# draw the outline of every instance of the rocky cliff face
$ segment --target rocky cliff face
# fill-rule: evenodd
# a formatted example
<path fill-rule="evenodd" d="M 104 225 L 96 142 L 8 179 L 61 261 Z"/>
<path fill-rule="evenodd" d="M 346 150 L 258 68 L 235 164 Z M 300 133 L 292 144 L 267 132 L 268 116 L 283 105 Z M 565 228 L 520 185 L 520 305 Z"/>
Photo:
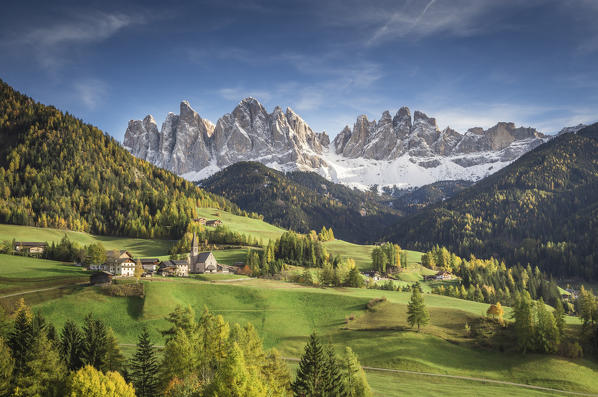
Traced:
<path fill-rule="evenodd" d="M 501 122 L 486 130 L 476 127 L 462 134 L 448 127 L 440 131 L 435 119 L 418 110 L 413 113 L 406 107 L 402 107 L 393 115 L 388 111 L 383 112 L 379 120 L 370 120 L 364 115 L 358 117 L 352 128 L 347 126 L 331 141 L 325 132 L 317 133 L 298 115 L 288 107 L 284 112 L 279 106 L 270 113 L 255 98 L 246 98 L 239 103 L 232 112 L 220 117 L 215 126 L 192 109 L 187 101 L 181 102 L 179 115 L 168 113 L 160 131 L 153 117 L 149 115 L 142 120 L 130 121 L 125 134 L 124 145 L 135 155 L 192 180 L 202 179 L 238 161 L 257 161 L 280 170 L 309 170 L 318 172 L 331 180 L 363 188 L 373 185 L 419 186 L 441 180 L 477 180 L 501 168 L 549 138 L 532 128 L 517 127 L 512 123 Z"/>
<path fill-rule="evenodd" d="M 465 155 L 487 152 L 499 152 L 498 161 L 511 161 L 545 141 L 548 137 L 532 128 L 517 127 L 512 123 L 501 122 L 485 131 L 481 128 L 471 128 L 464 135 L 448 127 L 441 131 L 437 127 L 436 120 L 419 111 L 415 111 L 412 120 L 409 108 L 402 107 L 392 119 L 388 111 L 383 112 L 380 120 L 370 122 L 365 115 L 359 116 L 352 129 L 347 126 L 335 138 L 333 142 L 335 153 L 348 158 L 361 158 L 380 160 L 394 160 L 402 156 L 407 156 L 415 162 L 432 166 L 437 163 L 428 159 L 439 156 L 460 158 Z M 470 161 L 471 165 L 480 163 L 478 161 Z"/>
<path fill-rule="evenodd" d="M 209 121 L 201 118 L 186 101 L 181 103 L 179 116 L 169 112 L 159 133 L 154 118 L 150 114 L 142 121 L 130 121 L 125 133 L 124 146 L 136 156 L 181 175 L 199 173 L 208 167 L 211 173 L 239 161 L 256 160 L 278 168 L 316 169 L 326 165 L 322 157 L 323 148 L 327 148 L 330 142 L 326 133 L 316 133 L 289 107 L 284 112 L 277 106 L 271 114 L 255 98 L 246 98 L 230 113 L 220 118 L 215 126 Z"/>

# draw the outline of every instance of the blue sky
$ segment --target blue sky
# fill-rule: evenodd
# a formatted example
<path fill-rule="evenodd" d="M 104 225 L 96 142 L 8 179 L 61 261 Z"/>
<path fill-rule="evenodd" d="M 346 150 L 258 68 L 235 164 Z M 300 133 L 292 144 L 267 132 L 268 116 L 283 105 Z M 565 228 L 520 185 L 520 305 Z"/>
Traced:
<path fill-rule="evenodd" d="M 246 96 L 255 96 L 271 111 L 275 105 L 290 106 L 317 131 L 325 130 L 333 136 L 362 113 L 377 119 L 386 108 L 393 113 L 403 105 L 436 117 L 441 128 L 448 125 L 461 131 L 474 126 L 489 127 L 499 121 L 509 121 L 551 132 L 576 123 L 598 121 L 598 0 L 484 0 L 300 1 L 225 1 L 117 2 L 13 1 L 3 5 L 0 20 L 0 78 L 39 101 L 56 106 L 94 124 L 121 140 L 129 119 L 140 119 L 150 112 L 160 124 L 168 111 L 178 113 L 179 102 L 186 98 L 201 115 L 215 122 Z"/>

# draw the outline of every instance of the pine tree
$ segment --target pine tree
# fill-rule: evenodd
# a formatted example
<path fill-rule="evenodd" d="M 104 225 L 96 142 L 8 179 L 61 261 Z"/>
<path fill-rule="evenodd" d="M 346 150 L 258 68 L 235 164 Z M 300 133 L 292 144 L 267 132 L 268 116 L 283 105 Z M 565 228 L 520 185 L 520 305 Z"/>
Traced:
<path fill-rule="evenodd" d="M 562 340 L 564 336 L 565 322 L 565 313 L 563 305 L 561 300 L 557 298 L 556 302 L 554 314 L 555 319 L 560 338 Z"/>
<path fill-rule="evenodd" d="M 428 324 L 430 319 L 429 313 L 425 305 L 420 285 L 417 282 L 412 289 L 412 294 L 408 305 L 408 309 L 407 313 L 408 315 L 407 320 L 412 328 L 416 323 L 419 331 L 420 330 L 420 326 L 424 326 Z"/>
<path fill-rule="evenodd" d="M 324 353 L 320 341 L 314 331 L 310 336 L 307 344 L 306 344 L 304 353 L 301 358 L 295 381 L 290 385 L 296 397 L 297 396 L 306 397 L 319 396 L 323 385 L 325 381 L 324 377 L 325 373 L 325 362 Z"/>
<path fill-rule="evenodd" d="M 0 337 L 0 396 L 8 395 L 9 388 L 11 383 L 14 366 L 14 361 L 10 349 L 1 336 Z"/>
<path fill-rule="evenodd" d="M 14 359 L 14 370 L 15 376 L 20 375 L 25 369 L 27 363 L 31 358 L 31 350 L 34 340 L 32 315 L 28 306 L 26 306 L 24 301 L 21 297 L 15 317 L 13 331 L 9 334 L 8 345 L 12 352 L 12 355 Z"/>
<path fill-rule="evenodd" d="M 559 333 L 556 321 L 553 315 L 546 307 L 542 298 L 540 298 L 536 304 L 537 325 L 535 331 L 536 346 L 539 351 L 547 353 L 555 352 L 559 342 Z"/>
<path fill-rule="evenodd" d="M 328 345 L 324 350 L 324 358 L 323 383 L 320 395 L 324 397 L 341 397 L 346 395 L 345 386 L 345 379 L 341 370 L 341 365 L 336 356 L 332 345 Z"/>
<path fill-rule="evenodd" d="M 372 397 L 372 392 L 367 380 L 366 376 L 359 362 L 357 357 L 350 347 L 347 346 L 345 350 L 345 357 L 343 361 L 343 370 L 345 374 L 345 390 L 347 397 Z"/>
<path fill-rule="evenodd" d="M 68 370 L 78 370 L 83 365 L 81 359 L 81 354 L 83 338 L 81 332 L 75 323 L 71 320 L 67 320 L 60 335 L 59 347 L 60 355 Z"/>
<path fill-rule="evenodd" d="M 157 395 L 158 384 L 159 380 L 157 376 L 159 367 L 157 358 L 150 340 L 148 329 L 144 328 L 139 336 L 136 352 L 130 363 L 131 373 L 131 378 L 136 390 L 138 397 L 149 397 Z"/>
<path fill-rule="evenodd" d="M 515 331 L 519 348 L 525 353 L 529 350 L 533 349 L 534 345 L 534 317 L 533 306 L 530 295 L 526 290 L 522 294 L 517 296 L 515 305 L 513 307 L 513 311 L 512 316 L 515 322 Z"/>
<path fill-rule="evenodd" d="M 121 352 L 119 346 L 118 341 L 116 337 L 112 328 L 108 328 L 106 336 L 107 346 L 106 358 L 105 363 L 105 370 L 110 371 L 120 371 L 124 362 L 125 362 L 125 358 Z"/>
<path fill-rule="evenodd" d="M 81 359 L 84 365 L 91 365 L 99 370 L 103 370 L 105 365 L 107 350 L 107 333 L 105 325 L 101 320 L 93 318 L 91 313 L 84 318 L 83 335 L 83 339 L 81 353 Z"/>

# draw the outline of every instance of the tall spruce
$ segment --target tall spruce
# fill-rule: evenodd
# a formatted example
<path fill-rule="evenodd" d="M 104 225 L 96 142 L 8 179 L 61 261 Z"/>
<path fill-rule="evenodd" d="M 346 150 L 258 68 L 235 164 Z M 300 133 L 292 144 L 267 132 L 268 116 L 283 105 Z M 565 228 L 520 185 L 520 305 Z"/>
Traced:
<path fill-rule="evenodd" d="M 416 324 L 419 332 L 421 326 L 424 326 L 428 324 L 430 320 L 430 316 L 428 311 L 425 305 L 420 284 L 416 283 L 412 289 L 412 294 L 408 305 L 408 309 L 407 313 L 408 315 L 407 320 L 412 328 Z"/>
<path fill-rule="evenodd" d="M 324 369 L 323 384 L 319 395 L 326 397 L 342 397 L 346 396 L 345 381 L 342 370 L 342 366 L 337 358 L 332 345 L 328 345 L 324 350 Z"/>
<path fill-rule="evenodd" d="M 10 347 L 14 361 L 14 372 L 15 376 L 19 375 L 25 370 L 27 363 L 31 358 L 32 351 L 32 347 L 34 340 L 34 336 L 32 315 L 29 307 L 25 305 L 24 300 L 21 298 L 15 317 L 13 329 L 9 336 L 8 345 Z"/>
<path fill-rule="evenodd" d="M 365 374 L 358 360 L 358 358 L 351 348 L 347 346 L 345 350 L 345 356 L 343 362 L 343 370 L 345 374 L 345 389 L 347 397 L 371 397 L 372 393 Z"/>
<path fill-rule="evenodd" d="M 69 371 L 77 370 L 82 367 L 83 364 L 81 360 L 83 336 L 77 325 L 71 320 L 67 320 L 63 328 L 60 336 L 59 349 L 61 357 L 66 366 Z"/>
<path fill-rule="evenodd" d="M 295 381 L 292 383 L 291 387 L 295 396 L 302 397 L 322 396 L 321 392 L 322 388 L 325 383 L 325 360 L 322 346 L 315 332 L 310 335 L 307 345 L 306 344 L 304 353 L 301 358 Z"/>
<path fill-rule="evenodd" d="M 518 347 L 524 353 L 534 348 L 534 336 L 535 332 L 534 315 L 534 307 L 530 295 L 527 291 L 523 291 L 523 293 L 517 296 L 515 305 L 513 307 L 512 317 L 515 322 L 515 331 Z"/>
<path fill-rule="evenodd" d="M 147 328 L 144 328 L 139 336 L 137 346 L 137 350 L 131 361 L 130 367 L 131 371 L 130 376 L 138 397 L 149 397 L 157 395 L 159 381 L 158 376 L 159 365 Z"/>
<path fill-rule="evenodd" d="M 94 318 L 90 312 L 84 319 L 83 334 L 83 339 L 81 353 L 81 358 L 84 365 L 90 365 L 99 370 L 104 370 L 107 353 L 107 331 L 103 322 L 99 319 Z"/>
<path fill-rule="evenodd" d="M 105 371 L 120 371 L 124 362 L 125 362 L 125 358 L 121 352 L 118 343 L 117 339 L 112 328 L 107 328 L 106 341 L 107 341 L 106 348 L 107 348 L 105 364 Z"/>

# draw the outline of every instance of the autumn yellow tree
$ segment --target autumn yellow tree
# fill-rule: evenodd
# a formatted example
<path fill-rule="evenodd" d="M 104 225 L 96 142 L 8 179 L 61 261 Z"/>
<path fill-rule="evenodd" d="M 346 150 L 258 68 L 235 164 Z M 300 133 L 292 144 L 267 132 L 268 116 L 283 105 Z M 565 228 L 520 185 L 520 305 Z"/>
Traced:
<path fill-rule="evenodd" d="M 87 365 L 71 375 L 67 382 L 67 391 L 65 395 L 71 397 L 135 397 L 135 391 L 132 385 L 127 383 L 118 372 L 110 372 L 104 373 L 95 369 L 93 366 Z"/>

